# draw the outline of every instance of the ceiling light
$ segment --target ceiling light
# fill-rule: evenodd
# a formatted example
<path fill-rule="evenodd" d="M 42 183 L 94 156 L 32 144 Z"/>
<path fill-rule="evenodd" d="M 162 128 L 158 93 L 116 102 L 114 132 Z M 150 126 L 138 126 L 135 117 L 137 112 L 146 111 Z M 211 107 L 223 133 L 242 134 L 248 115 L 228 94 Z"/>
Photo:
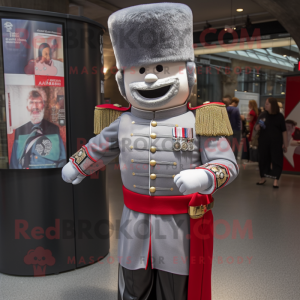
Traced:
<path fill-rule="evenodd" d="M 287 57 L 287 55 L 283 55 L 283 57 Z"/>
<path fill-rule="evenodd" d="M 237 12 L 243 12 L 243 9 L 241 8 L 236 9 Z"/>
<path fill-rule="evenodd" d="M 230 33 L 232 33 L 236 28 L 234 26 L 226 25 L 224 26 L 224 30 Z"/>
<path fill-rule="evenodd" d="M 285 94 L 285 92 L 281 92 L 281 94 Z"/>

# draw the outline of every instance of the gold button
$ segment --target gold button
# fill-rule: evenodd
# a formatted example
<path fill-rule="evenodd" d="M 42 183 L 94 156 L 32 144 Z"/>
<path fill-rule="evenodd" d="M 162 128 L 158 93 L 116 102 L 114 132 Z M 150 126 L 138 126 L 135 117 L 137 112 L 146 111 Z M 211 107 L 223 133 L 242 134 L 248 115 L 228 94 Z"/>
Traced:
<path fill-rule="evenodd" d="M 133 146 L 130 146 L 130 149 L 133 149 Z"/>
<path fill-rule="evenodd" d="M 178 124 L 175 124 L 175 127 L 178 127 Z"/>
<path fill-rule="evenodd" d="M 133 171 L 132 175 L 135 176 L 135 173 Z"/>
<path fill-rule="evenodd" d="M 152 121 L 151 124 L 152 127 L 156 127 L 157 126 L 157 122 L 156 121 Z"/>
<path fill-rule="evenodd" d="M 131 159 L 131 162 L 134 162 L 134 159 Z"/>
<path fill-rule="evenodd" d="M 156 152 L 156 147 L 152 146 L 151 145 L 150 150 L 153 154 L 154 153 Z"/>
<path fill-rule="evenodd" d="M 156 165 L 156 161 L 155 160 L 151 160 L 150 163 L 151 166 L 155 166 Z"/>
<path fill-rule="evenodd" d="M 155 193 L 156 189 L 155 187 L 150 187 L 150 191 L 151 193 Z"/>
<path fill-rule="evenodd" d="M 132 124 L 135 124 L 135 121 L 132 121 Z"/>
<path fill-rule="evenodd" d="M 137 185 L 133 185 L 134 189 L 136 186 Z"/>
<path fill-rule="evenodd" d="M 177 163 L 175 162 L 172 164 L 175 166 L 177 166 Z"/>
<path fill-rule="evenodd" d="M 157 175 L 156 177 L 156 174 L 151 174 L 150 177 L 152 180 L 156 179 Z"/>
<path fill-rule="evenodd" d="M 131 136 L 133 136 L 133 133 L 131 133 Z"/>
<path fill-rule="evenodd" d="M 173 188 L 170 188 L 171 191 L 173 191 Z"/>
<path fill-rule="evenodd" d="M 157 137 L 156 133 L 151 133 L 150 136 L 152 139 L 156 139 L 156 135 Z"/>

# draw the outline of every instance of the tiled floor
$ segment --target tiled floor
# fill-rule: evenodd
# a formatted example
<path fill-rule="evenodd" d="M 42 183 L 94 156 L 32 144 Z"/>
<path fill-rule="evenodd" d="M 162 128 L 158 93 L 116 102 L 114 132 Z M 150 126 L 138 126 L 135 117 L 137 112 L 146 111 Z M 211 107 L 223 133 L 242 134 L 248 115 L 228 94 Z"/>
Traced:
<path fill-rule="evenodd" d="M 263 186 L 255 186 L 258 173 L 256 164 L 241 165 L 241 171 L 237 180 L 229 186 L 215 194 L 216 204 L 214 208 L 214 214 L 216 229 L 214 252 L 212 284 L 214 300 L 300 300 L 300 233 L 300 176 L 283 175 L 278 190 L 272 189 L 272 180 Z M 117 263 L 109 263 L 105 258 L 102 264 L 97 263 L 93 265 L 69 272 L 42 278 L 20 277 L 9 276 L 0 274 L 0 300 L 36 300 L 45 299 L 80 300 L 117 300 Z M 111 220 L 120 218 L 122 210 L 122 200 L 121 189 L 115 189 L 116 185 L 122 186 L 119 172 L 108 166 L 108 180 L 114 180 L 114 187 L 109 187 L 110 211 Z M 111 238 L 110 256 L 117 257 L 117 242 L 115 233 Z M 246 224 L 249 229 L 243 238 L 238 230 L 239 224 L 242 230 Z M 236 239 L 233 234 L 237 229 Z"/>

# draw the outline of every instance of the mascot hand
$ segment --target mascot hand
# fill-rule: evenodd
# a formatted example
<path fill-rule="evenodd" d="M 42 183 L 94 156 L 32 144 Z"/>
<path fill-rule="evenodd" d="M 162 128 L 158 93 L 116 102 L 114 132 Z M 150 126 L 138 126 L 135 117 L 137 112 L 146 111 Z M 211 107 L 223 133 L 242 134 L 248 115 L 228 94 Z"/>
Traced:
<path fill-rule="evenodd" d="M 180 172 L 180 173 L 175 176 L 174 181 L 180 192 L 186 195 L 198 192 L 199 193 L 211 187 L 212 183 L 212 181 L 211 177 L 207 174 L 205 170 L 201 169 L 188 169 L 190 170 L 185 170 Z"/>
<path fill-rule="evenodd" d="M 86 176 L 82 175 L 72 164 L 73 163 L 69 162 L 63 167 L 62 172 L 62 178 L 65 182 L 74 184 L 75 185 L 80 183 Z"/>

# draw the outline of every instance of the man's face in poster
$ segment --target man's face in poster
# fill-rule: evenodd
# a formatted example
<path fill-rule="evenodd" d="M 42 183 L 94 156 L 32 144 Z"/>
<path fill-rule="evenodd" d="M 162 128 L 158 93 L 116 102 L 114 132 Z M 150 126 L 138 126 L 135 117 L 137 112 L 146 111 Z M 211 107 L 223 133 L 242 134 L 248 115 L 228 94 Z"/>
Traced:
<path fill-rule="evenodd" d="M 27 109 L 30 115 L 30 119 L 33 124 L 37 124 L 41 122 L 43 120 L 44 114 L 44 109 L 45 111 L 44 105 L 45 107 L 44 102 L 41 96 L 35 97 L 32 96 L 28 99 L 27 104 Z"/>

